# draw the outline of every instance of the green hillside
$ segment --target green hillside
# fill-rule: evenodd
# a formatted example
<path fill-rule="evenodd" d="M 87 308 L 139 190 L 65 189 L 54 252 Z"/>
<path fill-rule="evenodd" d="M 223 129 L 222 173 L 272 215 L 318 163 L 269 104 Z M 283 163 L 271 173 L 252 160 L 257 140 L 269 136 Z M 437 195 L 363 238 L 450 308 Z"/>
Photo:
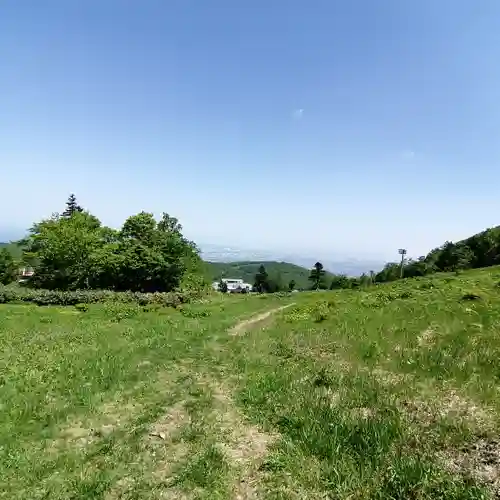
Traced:
<path fill-rule="evenodd" d="M 22 252 L 21 247 L 14 243 L 12 243 L 0 242 L 0 248 L 7 248 L 12 254 L 15 258 L 21 258 L 22 254 Z"/>
<path fill-rule="evenodd" d="M 221 263 L 219 262 L 206 262 L 207 270 L 206 275 L 215 281 L 222 277 L 231 278 L 238 278 L 242 279 L 246 282 L 253 284 L 255 276 L 260 265 L 264 265 L 269 276 L 274 279 L 280 278 L 283 284 L 287 284 L 294 279 L 297 288 L 310 288 L 310 283 L 308 280 L 310 270 L 297 265 L 285 262 L 267 261 L 242 261 L 240 262 Z"/>
<path fill-rule="evenodd" d="M 42 498 L 60 499 L 240 499 L 432 500 L 495 500 L 500 484 L 500 400 L 499 381 L 500 267 L 458 273 L 445 273 L 373 286 L 360 293 L 352 290 L 307 292 L 294 295 L 213 295 L 178 308 L 146 307 L 118 301 L 62 307 L 0 303 L 0 353 L 4 380 L 0 440 L 7 453 L 0 453 L 0 490 L 11 500 Z"/>
<path fill-rule="evenodd" d="M 493 227 L 485 230 L 455 243 L 447 241 L 441 246 L 432 250 L 426 255 L 415 260 L 411 259 L 404 264 L 404 277 L 416 277 L 441 272 L 446 272 L 488 267 L 500 264 L 500 227 Z M 375 276 L 376 282 L 392 281 L 398 279 L 400 275 L 400 262 L 386 263 L 386 267 Z"/>

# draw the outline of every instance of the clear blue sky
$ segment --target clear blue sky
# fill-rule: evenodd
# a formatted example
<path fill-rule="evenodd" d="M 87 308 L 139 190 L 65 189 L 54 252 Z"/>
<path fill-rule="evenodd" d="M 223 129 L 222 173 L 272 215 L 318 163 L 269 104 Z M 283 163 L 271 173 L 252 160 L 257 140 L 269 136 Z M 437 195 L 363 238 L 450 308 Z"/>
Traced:
<path fill-rule="evenodd" d="M 118 226 L 126 216 L 142 210 L 175 214 L 195 241 L 339 256 L 397 258 L 397 247 L 407 247 L 410 255 L 419 255 L 449 239 L 455 240 L 500 223 L 500 4 L 499 0 L 321 0 L 133 0 L 3 0 L 0 7 L 0 158 L 1 172 L 0 229 L 21 231 L 33 221 L 62 209 L 70 191 L 107 224 Z"/>

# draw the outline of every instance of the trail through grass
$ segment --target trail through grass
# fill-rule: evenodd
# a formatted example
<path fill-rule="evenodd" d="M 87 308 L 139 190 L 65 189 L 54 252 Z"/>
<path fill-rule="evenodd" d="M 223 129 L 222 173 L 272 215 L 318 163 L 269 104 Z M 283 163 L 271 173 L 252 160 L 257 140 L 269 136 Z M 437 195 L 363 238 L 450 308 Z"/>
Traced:
<path fill-rule="evenodd" d="M 178 310 L 92 305 L 86 313 L 70 309 L 10 305 L 0 307 L 0 497 L 12 499 L 70 499 L 91 498 L 114 499 L 321 499 L 471 499 L 494 498 L 500 486 L 499 397 L 500 309 L 499 269 L 455 275 L 445 275 L 371 288 L 367 291 L 303 293 L 288 297 L 236 297 L 215 299 Z"/>

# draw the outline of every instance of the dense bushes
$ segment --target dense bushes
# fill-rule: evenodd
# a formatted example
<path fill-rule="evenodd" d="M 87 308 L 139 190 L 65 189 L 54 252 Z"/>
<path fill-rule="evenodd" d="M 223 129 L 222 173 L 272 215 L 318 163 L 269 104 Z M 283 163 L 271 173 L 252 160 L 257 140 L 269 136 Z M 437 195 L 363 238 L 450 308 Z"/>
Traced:
<path fill-rule="evenodd" d="M 133 303 L 144 306 L 152 304 L 167 307 L 176 307 L 184 303 L 190 302 L 200 297 L 201 291 L 167 292 L 162 293 L 118 292 L 99 290 L 59 291 L 51 290 L 40 290 L 25 288 L 0 287 L 0 303 L 24 302 L 40 305 L 55 305 L 64 306 L 80 304 L 113 302 L 120 303 Z"/>

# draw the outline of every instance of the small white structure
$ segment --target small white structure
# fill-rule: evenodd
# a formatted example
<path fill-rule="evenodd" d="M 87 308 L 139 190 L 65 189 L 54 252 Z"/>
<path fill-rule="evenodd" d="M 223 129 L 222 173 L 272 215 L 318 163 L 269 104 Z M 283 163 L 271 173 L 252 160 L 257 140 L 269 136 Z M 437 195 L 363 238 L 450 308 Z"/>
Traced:
<path fill-rule="evenodd" d="M 220 280 L 227 285 L 227 293 L 246 293 L 252 290 L 252 284 L 246 283 L 241 279 L 222 278 L 224 279 Z M 219 282 L 214 282 L 212 285 L 215 290 L 219 291 Z"/>
<path fill-rule="evenodd" d="M 34 270 L 30 267 L 26 267 L 21 269 L 20 268 L 19 273 L 18 279 L 19 283 L 28 281 L 34 274 Z"/>

